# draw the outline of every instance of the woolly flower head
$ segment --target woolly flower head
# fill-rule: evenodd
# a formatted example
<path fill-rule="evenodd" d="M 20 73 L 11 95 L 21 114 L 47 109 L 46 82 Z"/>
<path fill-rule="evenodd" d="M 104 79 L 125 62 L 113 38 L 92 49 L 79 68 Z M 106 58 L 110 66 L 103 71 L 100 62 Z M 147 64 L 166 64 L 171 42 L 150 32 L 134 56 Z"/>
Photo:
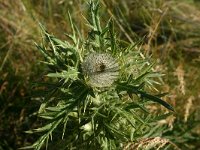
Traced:
<path fill-rule="evenodd" d="M 111 86 L 112 83 L 117 79 L 119 72 L 118 73 L 119 67 L 119 66 L 115 59 L 109 54 L 101 53 L 92 53 L 88 55 L 83 62 L 82 65 L 83 74 L 87 77 L 90 85 L 94 87 L 106 87 Z"/>

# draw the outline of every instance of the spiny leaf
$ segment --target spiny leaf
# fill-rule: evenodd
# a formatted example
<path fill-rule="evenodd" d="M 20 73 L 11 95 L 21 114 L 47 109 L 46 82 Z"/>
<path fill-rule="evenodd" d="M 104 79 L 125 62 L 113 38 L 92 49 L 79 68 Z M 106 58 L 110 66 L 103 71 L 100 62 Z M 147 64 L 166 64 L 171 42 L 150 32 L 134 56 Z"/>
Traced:
<path fill-rule="evenodd" d="M 68 81 L 69 79 L 76 80 L 78 77 L 79 72 L 77 72 L 77 70 L 71 67 L 68 67 L 68 71 L 64 71 L 55 73 L 51 73 L 47 74 L 48 77 L 57 78 L 61 78 L 66 80 L 64 81 Z"/>
<path fill-rule="evenodd" d="M 136 95 L 140 94 L 142 98 L 146 98 L 147 99 L 158 103 L 162 105 L 168 109 L 174 111 L 173 107 L 169 104 L 161 99 L 155 96 L 149 94 L 138 89 L 140 88 L 137 86 L 128 85 L 122 84 L 118 84 L 117 89 L 121 91 L 123 91 L 123 90 L 128 92 L 129 93 L 138 94 Z"/>
<path fill-rule="evenodd" d="M 169 104 L 161 99 L 157 97 L 146 93 L 142 91 L 138 91 L 139 94 L 141 94 L 141 97 L 147 98 L 147 99 L 158 103 L 162 105 L 168 109 L 174 111 L 173 107 Z"/>

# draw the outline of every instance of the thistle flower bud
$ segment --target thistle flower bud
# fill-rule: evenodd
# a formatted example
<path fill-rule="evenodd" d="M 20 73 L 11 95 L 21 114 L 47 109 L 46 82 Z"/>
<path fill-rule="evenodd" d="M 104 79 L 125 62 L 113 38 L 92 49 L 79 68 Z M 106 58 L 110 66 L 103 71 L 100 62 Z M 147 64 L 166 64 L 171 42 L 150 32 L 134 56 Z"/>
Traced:
<path fill-rule="evenodd" d="M 83 74 L 87 77 L 90 85 L 96 87 L 106 87 L 111 86 L 112 83 L 117 79 L 119 72 L 118 73 L 119 67 L 119 66 L 115 59 L 109 54 L 97 53 L 92 53 L 88 55 L 83 62 L 82 65 Z"/>

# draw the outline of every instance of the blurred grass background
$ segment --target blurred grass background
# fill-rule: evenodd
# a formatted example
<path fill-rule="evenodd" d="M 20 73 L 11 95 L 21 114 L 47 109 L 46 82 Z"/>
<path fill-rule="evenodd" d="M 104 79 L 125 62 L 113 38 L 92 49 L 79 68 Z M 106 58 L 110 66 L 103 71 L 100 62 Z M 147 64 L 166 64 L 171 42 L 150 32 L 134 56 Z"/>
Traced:
<path fill-rule="evenodd" d="M 200 89 L 200 1 L 196 0 L 114 0 L 107 1 L 105 0 L 100 0 L 101 8 L 100 13 L 103 20 L 108 20 L 111 16 L 115 23 L 117 35 L 126 42 L 133 43 L 143 39 L 142 46 L 145 55 L 151 55 L 157 62 L 155 69 L 164 74 L 162 86 L 159 86 L 159 90 L 170 93 L 164 98 L 176 108 L 176 114 L 159 123 L 164 125 L 166 130 L 161 131 L 163 136 L 167 137 L 181 149 L 196 149 L 200 148 L 200 143 L 197 141 L 200 140 Z M 15 149 L 31 143 L 36 140 L 34 136 L 25 134 L 24 131 L 38 126 L 34 112 L 38 109 L 39 105 L 36 101 L 31 100 L 32 90 L 32 83 L 39 80 L 44 80 L 42 77 L 46 69 L 38 62 L 42 60 L 40 53 L 35 48 L 34 42 L 41 42 L 41 35 L 38 23 L 38 20 L 46 26 L 49 32 L 61 39 L 66 39 L 64 33 L 70 32 L 69 23 L 67 15 L 68 11 L 71 13 L 72 18 L 84 37 L 88 31 L 83 16 L 87 16 L 87 3 L 83 0 L 42 0 L 38 1 L 32 0 L 0 0 L 0 150 Z"/>

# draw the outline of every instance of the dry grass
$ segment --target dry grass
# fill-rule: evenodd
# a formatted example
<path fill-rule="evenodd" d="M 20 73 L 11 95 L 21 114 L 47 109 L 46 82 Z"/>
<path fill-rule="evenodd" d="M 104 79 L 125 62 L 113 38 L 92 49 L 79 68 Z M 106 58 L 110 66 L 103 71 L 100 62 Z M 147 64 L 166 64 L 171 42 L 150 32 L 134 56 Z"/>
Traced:
<path fill-rule="evenodd" d="M 130 143 L 129 143 L 125 146 L 123 150 L 148 150 L 152 149 L 155 150 L 159 150 L 167 147 L 174 150 L 180 150 L 175 144 L 164 138 L 159 137 L 155 137 L 153 138 L 148 138 L 142 139 L 138 142 L 134 144 Z"/>
<path fill-rule="evenodd" d="M 0 71 L 1 71 L 6 67 L 6 63 L 9 62 L 14 69 L 16 74 L 22 74 L 31 73 L 31 69 L 32 69 L 30 64 L 35 62 L 37 56 L 33 50 L 34 48 L 33 44 L 33 40 L 37 38 L 39 31 L 37 26 L 34 21 L 30 18 L 26 11 L 22 2 L 20 1 L 4 1 L 0 2 L 0 12 L 2 15 L 0 16 L 0 20 L 1 24 L 0 25 L 1 33 L 2 31 L 4 36 L 0 37 L 3 38 L 6 42 L 2 45 L 1 46 L 2 55 L 1 56 L 2 58 L 0 62 Z"/>
<path fill-rule="evenodd" d="M 192 103 L 194 99 L 194 97 L 192 96 L 190 96 L 187 101 L 185 108 L 184 119 L 185 122 L 187 122 L 189 116 L 191 111 L 191 109 L 193 105 L 193 103 Z"/>
<path fill-rule="evenodd" d="M 184 95 L 185 95 L 185 83 L 184 76 L 184 72 L 182 64 L 180 64 L 175 71 L 175 75 L 177 76 L 179 83 L 178 87 L 177 87 L 180 92 Z"/>

